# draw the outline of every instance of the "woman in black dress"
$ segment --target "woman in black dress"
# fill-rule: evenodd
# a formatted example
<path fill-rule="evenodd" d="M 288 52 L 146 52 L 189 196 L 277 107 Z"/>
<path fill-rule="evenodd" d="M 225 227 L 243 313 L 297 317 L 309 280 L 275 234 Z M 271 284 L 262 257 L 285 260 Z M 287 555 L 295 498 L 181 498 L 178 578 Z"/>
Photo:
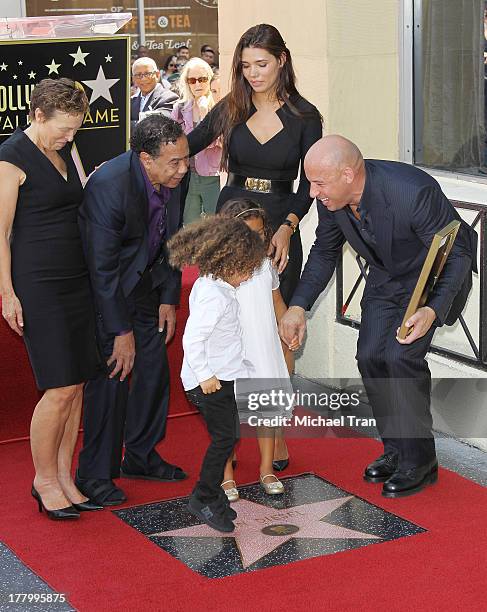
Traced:
<path fill-rule="evenodd" d="M 24 338 L 38 388 L 45 391 L 34 411 L 31 426 L 31 446 L 35 472 L 32 494 L 51 519 L 79 518 L 79 511 L 102 508 L 88 501 L 76 488 L 71 477 L 71 462 L 78 433 L 84 381 L 96 375 L 98 365 L 93 308 L 88 277 L 77 222 L 78 207 L 82 199 L 82 186 L 70 153 L 70 145 L 89 105 L 84 91 L 72 81 L 63 78 L 58 80 L 45 79 L 36 86 L 31 94 L 30 125 L 25 130 L 19 129 L 0 146 L 0 289 L 2 300 L 2 313 L 12 329 Z"/>
<path fill-rule="evenodd" d="M 236 47 L 233 58 L 231 88 L 229 92 L 188 136 L 191 156 L 198 153 L 221 135 L 223 142 L 222 166 L 228 173 L 227 183 L 220 194 L 216 208 L 217 213 L 226 201 L 233 198 L 250 197 L 258 202 L 264 208 L 273 231 L 271 246 L 280 277 L 280 289 L 284 302 L 288 304 L 298 282 L 302 266 L 302 247 L 298 223 L 309 211 L 312 200 L 309 195 L 309 184 L 303 169 L 304 157 L 311 146 L 322 137 L 322 119 L 318 110 L 298 93 L 296 86 L 291 54 L 278 30 L 273 25 L 261 24 L 251 28 L 243 34 Z M 282 439 L 277 437 L 274 468 L 278 470 L 288 466 L 287 451 Z M 294 365 L 293 354 L 286 349 L 284 354 L 291 373 Z M 301 170 L 298 189 L 293 193 L 293 182 Z"/>
<path fill-rule="evenodd" d="M 299 94 L 296 88 L 291 55 L 277 29 L 272 25 L 261 24 L 251 28 L 243 34 L 234 52 L 231 90 L 188 136 L 191 156 L 198 153 L 219 136 L 223 139 L 223 166 L 229 173 L 227 182 L 218 199 L 217 212 L 228 199 L 239 197 L 251 197 L 262 205 L 274 230 L 272 242 L 275 262 L 281 275 L 281 291 L 284 301 L 288 303 L 299 279 L 302 263 L 302 251 L 298 225 L 310 208 L 309 184 L 301 166 L 307 151 L 322 135 L 322 119 L 317 109 Z M 293 193 L 293 183 L 301 168 L 300 181 L 296 193 Z"/>

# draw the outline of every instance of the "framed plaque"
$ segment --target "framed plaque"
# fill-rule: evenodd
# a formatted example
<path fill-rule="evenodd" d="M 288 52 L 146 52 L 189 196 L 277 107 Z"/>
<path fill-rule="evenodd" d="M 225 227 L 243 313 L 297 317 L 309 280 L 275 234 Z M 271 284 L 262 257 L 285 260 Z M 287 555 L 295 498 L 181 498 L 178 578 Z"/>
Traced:
<path fill-rule="evenodd" d="M 429 294 L 434 287 L 441 273 L 453 245 L 460 226 L 460 221 L 454 220 L 439 232 L 435 234 L 428 252 L 419 277 L 405 313 L 398 335 L 399 339 L 405 339 L 412 329 L 406 326 L 407 320 L 421 307 L 425 305 Z"/>

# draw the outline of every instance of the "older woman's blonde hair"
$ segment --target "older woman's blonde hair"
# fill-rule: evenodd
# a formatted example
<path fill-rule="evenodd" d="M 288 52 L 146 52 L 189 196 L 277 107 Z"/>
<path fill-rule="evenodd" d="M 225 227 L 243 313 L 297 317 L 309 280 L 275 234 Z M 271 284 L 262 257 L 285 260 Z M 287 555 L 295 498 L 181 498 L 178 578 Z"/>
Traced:
<path fill-rule="evenodd" d="M 194 57 L 187 61 L 180 75 L 179 82 L 179 87 L 182 104 L 195 100 L 187 80 L 189 71 L 195 68 L 203 68 L 208 76 L 208 88 L 213 76 L 213 71 L 207 62 L 198 57 Z M 211 91 L 209 91 L 207 95 L 209 99 L 209 110 L 213 107 L 215 103 L 212 96 Z"/>

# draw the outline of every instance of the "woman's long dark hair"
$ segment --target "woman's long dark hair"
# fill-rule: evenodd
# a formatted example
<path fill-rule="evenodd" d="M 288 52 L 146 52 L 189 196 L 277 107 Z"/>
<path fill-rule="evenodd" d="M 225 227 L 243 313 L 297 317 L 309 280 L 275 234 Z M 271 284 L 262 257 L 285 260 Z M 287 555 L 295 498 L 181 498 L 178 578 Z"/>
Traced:
<path fill-rule="evenodd" d="M 235 49 L 232 64 L 231 88 L 229 93 L 215 108 L 214 119 L 219 125 L 223 125 L 222 136 L 223 141 L 222 162 L 222 168 L 226 169 L 230 136 L 233 128 L 238 124 L 246 121 L 250 114 L 252 99 L 252 88 L 243 75 L 241 61 L 243 49 L 251 47 L 264 49 L 278 60 L 284 55 L 286 60 L 279 71 L 276 87 L 276 96 L 278 101 L 282 103 L 286 102 L 291 111 L 300 117 L 302 115 L 289 101 L 289 97 L 298 94 L 295 83 L 296 79 L 290 52 L 277 28 L 268 24 L 259 24 L 246 31 L 241 37 Z"/>

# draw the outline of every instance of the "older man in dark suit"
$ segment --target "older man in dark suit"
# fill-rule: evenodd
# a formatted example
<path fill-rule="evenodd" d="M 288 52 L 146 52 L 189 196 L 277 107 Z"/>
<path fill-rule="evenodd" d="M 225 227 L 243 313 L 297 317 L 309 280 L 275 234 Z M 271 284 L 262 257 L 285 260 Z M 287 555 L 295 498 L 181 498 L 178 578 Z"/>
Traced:
<path fill-rule="evenodd" d="M 442 273 L 427 301 L 407 322 L 410 332 L 405 340 L 399 340 L 396 335 L 434 235 L 459 216 L 432 176 L 413 166 L 396 162 L 363 159 L 361 152 L 353 143 L 340 136 L 326 136 L 310 148 L 305 160 L 305 173 L 311 184 L 310 195 L 317 198 L 319 219 L 315 241 L 288 311 L 281 321 L 281 333 L 287 344 L 302 340 L 305 329 L 304 311 L 310 308 L 332 277 L 338 256 L 346 240 L 369 263 L 370 267 L 361 304 L 362 314 L 357 351 L 357 361 L 384 445 L 384 454 L 366 468 L 364 478 L 371 482 L 383 482 L 383 496 L 399 497 L 416 493 L 437 479 L 438 466 L 436 457 L 430 408 L 430 372 L 425 358 L 436 327 L 454 323 L 463 310 L 472 283 L 471 272 L 476 270 L 476 234 L 463 220 L 456 240 Z"/>
<path fill-rule="evenodd" d="M 175 333 L 175 306 L 180 299 L 181 274 L 168 265 L 165 243 L 180 227 L 187 188 L 188 148 L 187 140 L 178 123 L 161 115 L 151 115 L 138 123 L 131 138 L 131 150 L 107 162 L 93 174 L 87 184 L 79 215 L 81 233 L 92 284 L 97 314 L 97 331 L 100 349 L 108 371 L 86 385 L 84 403 L 84 440 L 76 478 L 77 486 L 89 497 L 104 505 L 115 505 L 126 500 L 122 490 L 115 486 L 112 479 L 121 476 L 163 481 L 180 480 L 187 477 L 181 469 L 164 461 L 154 449 L 164 436 L 169 403 L 169 372 L 165 345 Z M 126 446 L 121 470 L 123 441 Z M 127 378 L 131 371 L 132 375 L 129 391 Z"/>
<path fill-rule="evenodd" d="M 140 112 L 158 111 L 169 117 L 173 109 L 174 104 L 178 99 L 177 94 L 165 87 L 160 83 L 160 73 L 154 60 L 147 57 L 141 57 L 134 62 L 132 69 L 133 83 L 140 90 L 137 94 L 131 98 L 130 114 L 131 126 L 132 132 L 139 118 Z"/>

